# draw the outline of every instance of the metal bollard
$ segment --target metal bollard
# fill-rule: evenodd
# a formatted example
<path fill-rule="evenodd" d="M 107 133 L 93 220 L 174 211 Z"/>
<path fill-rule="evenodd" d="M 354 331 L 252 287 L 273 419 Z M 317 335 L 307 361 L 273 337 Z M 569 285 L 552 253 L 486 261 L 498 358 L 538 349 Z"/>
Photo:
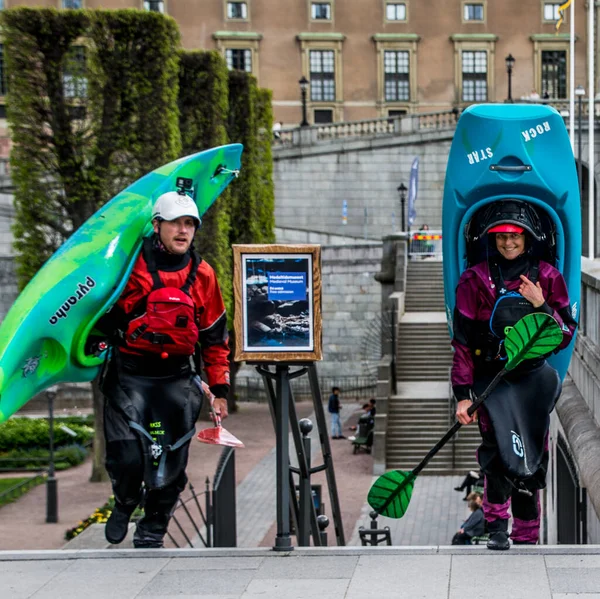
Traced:
<path fill-rule="evenodd" d="M 392 546 L 390 528 L 386 526 L 384 529 L 378 529 L 377 519 L 379 514 L 375 511 L 371 511 L 369 515 L 371 519 L 370 529 L 365 529 L 363 526 L 359 527 L 359 538 L 360 536 L 362 546 L 375 546 L 385 542 L 388 546 Z"/>
<path fill-rule="evenodd" d="M 302 440 L 306 461 L 309 471 L 307 477 L 300 477 L 299 486 L 299 517 L 298 546 L 310 546 L 310 518 L 312 506 L 312 490 L 310 481 L 311 451 L 311 441 L 308 436 L 314 427 L 309 418 L 304 418 L 299 421 L 299 427 L 302 434 Z"/>
<path fill-rule="evenodd" d="M 57 394 L 55 387 L 50 387 L 46 392 L 46 396 L 48 401 L 49 419 L 49 461 L 47 478 L 46 483 L 47 500 L 46 511 L 46 523 L 58 523 L 58 508 L 57 481 L 55 475 L 54 450 L 54 400 Z"/>
<path fill-rule="evenodd" d="M 321 543 L 321 546 L 327 546 L 328 542 L 328 536 L 326 530 L 329 524 L 329 519 L 326 515 L 322 514 L 322 515 L 317 516 L 317 521 L 319 529 L 319 535 Z"/>

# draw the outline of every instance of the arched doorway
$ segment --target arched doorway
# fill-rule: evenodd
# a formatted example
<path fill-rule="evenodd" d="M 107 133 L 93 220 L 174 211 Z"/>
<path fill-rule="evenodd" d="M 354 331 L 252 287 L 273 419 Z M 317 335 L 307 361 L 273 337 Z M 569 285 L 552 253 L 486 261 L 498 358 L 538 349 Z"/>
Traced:
<path fill-rule="evenodd" d="M 557 540 L 559 544 L 587 544 L 587 500 L 586 491 L 580 487 L 577 472 L 566 443 L 563 437 L 558 435 L 556 458 L 557 500 Z"/>

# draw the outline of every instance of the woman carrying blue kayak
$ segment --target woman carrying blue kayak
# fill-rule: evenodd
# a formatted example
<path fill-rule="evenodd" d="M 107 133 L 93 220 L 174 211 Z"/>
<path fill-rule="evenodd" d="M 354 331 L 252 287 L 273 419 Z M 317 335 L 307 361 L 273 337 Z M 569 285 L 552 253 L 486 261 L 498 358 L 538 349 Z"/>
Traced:
<path fill-rule="evenodd" d="M 463 272 L 457 287 L 453 326 L 454 355 L 451 376 L 453 392 L 457 402 L 456 417 L 463 425 L 473 422 L 478 418 L 467 414 L 473 395 L 479 395 L 504 365 L 505 356 L 503 341 L 508 330 L 527 313 L 544 312 L 554 317 L 563 330 L 563 340 L 557 351 L 566 347 L 572 339 L 577 324 L 571 316 L 567 287 L 562 275 L 554 266 L 537 258 L 533 249 L 536 243 L 545 241 L 538 213 L 528 204 L 519 200 L 507 199 L 487 205 L 477 220 L 476 238 L 486 246 L 486 259 Z M 514 544 L 536 544 L 539 539 L 540 518 L 539 489 L 544 488 L 548 461 L 548 436 L 550 416 L 561 390 L 560 376 L 543 358 L 525 361 L 503 379 L 478 412 L 479 425 L 482 441 L 477 457 L 485 476 L 483 507 L 489 533 L 488 549 L 505 550 L 510 548 L 508 529 L 509 506 L 513 517 L 511 537 Z"/>

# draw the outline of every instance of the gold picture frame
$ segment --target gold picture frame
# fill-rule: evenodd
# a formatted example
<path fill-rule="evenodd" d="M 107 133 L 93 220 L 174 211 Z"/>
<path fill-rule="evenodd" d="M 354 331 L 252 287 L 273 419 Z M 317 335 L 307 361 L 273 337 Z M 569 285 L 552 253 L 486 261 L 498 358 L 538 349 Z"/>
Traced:
<path fill-rule="evenodd" d="M 254 245 L 233 245 L 234 269 L 234 300 L 235 304 L 234 325 L 236 339 L 234 360 L 239 361 L 267 363 L 317 361 L 322 359 L 321 286 L 321 249 L 319 245 L 297 244 L 258 244 Z"/>

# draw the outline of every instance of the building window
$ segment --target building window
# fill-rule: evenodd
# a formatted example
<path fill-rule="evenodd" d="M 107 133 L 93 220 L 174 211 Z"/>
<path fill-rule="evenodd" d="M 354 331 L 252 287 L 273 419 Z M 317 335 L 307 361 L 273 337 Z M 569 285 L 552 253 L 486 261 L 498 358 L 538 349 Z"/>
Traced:
<path fill-rule="evenodd" d="M 554 22 L 559 20 L 559 8 L 562 3 L 556 3 L 544 2 L 543 7 L 543 21 L 550 21 Z"/>
<path fill-rule="evenodd" d="M 329 109 L 315 109 L 313 113 L 314 113 L 314 124 L 324 124 L 333 123 L 333 110 Z"/>
<path fill-rule="evenodd" d="M 164 14 L 165 10 L 164 1 L 162 0 L 144 0 L 144 9 L 149 11 L 158 12 Z"/>
<path fill-rule="evenodd" d="M 4 55 L 3 44 L 0 44 L 0 96 L 6 96 L 8 87 L 7 84 L 7 75 L 5 66 L 4 61 Z"/>
<path fill-rule="evenodd" d="M 410 101 L 410 55 L 409 51 L 384 51 L 384 85 L 385 93 L 384 97 L 386 102 L 404 101 Z"/>
<path fill-rule="evenodd" d="M 331 4 L 327 2 L 311 2 L 311 18 L 314 20 L 331 20 Z"/>
<path fill-rule="evenodd" d="M 319 102 L 324 101 L 335 101 L 335 54 L 333 50 L 322 51 L 320 50 L 311 50 L 309 54 L 310 70 L 310 89 L 311 101 Z"/>
<path fill-rule="evenodd" d="M 81 46 L 75 46 L 67 54 L 63 71 L 63 86 L 65 98 L 69 99 L 80 98 L 87 98 L 87 89 L 88 83 L 86 75 L 86 54 L 85 47 Z"/>
<path fill-rule="evenodd" d="M 548 94 L 549 97 L 555 99 L 567 99 L 567 52 L 563 50 L 543 50 L 541 53 L 541 84 L 542 96 Z"/>
<path fill-rule="evenodd" d="M 251 73 L 252 71 L 252 53 L 250 49 L 241 49 L 227 48 L 225 52 L 226 62 L 229 70 L 239 70 Z"/>
<path fill-rule="evenodd" d="M 484 21 L 484 8 L 483 4 L 477 3 L 466 3 L 463 7 L 463 15 L 464 21 Z"/>
<path fill-rule="evenodd" d="M 386 20 L 391 21 L 406 21 L 406 3 L 386 3 Z"/>
<path fill-rule="evenodd" d="M 482 102 L 487 101 L 487 51 L 462 51 L 462 101 L 467 102 Z"/>
<path fill-rule="evenodd" d="M 62 0 L 62 8 L 65 9 L 82 9 L 83 7 L 83 0 Z"/>
<path fill-rule="evenodd" d="M 246 2 L 227 2 L 227 19 L 240 19 L 244 20 L 248 18 L 248 8 Z"/>

